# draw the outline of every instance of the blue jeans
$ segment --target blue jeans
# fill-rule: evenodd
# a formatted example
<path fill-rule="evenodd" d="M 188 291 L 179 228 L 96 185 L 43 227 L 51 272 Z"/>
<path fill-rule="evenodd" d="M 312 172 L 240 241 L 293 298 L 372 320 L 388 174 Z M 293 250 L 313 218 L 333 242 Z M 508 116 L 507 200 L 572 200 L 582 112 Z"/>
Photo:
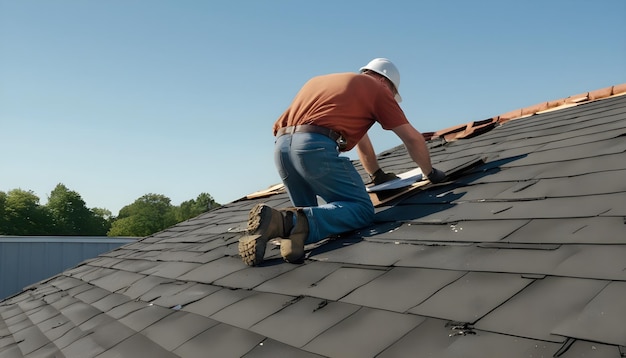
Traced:
<path fill-rule="evenodd" d="M 374 218 L 374 207 L 365 188 L 363 181 L 348 157 L 340 156 L 337 143 L 322 134 L 312 133 L 295 133 L 278 137 L 275 144 L 275 163 L 293 205 L 302 208 L 307 217 L 309 224 L 309 234 L 305 244 L 317 242 L 331 235 L 350 231 L 370 225 Z M 317 196 L 321 197 L 327 203 L 319 206 Z"/>

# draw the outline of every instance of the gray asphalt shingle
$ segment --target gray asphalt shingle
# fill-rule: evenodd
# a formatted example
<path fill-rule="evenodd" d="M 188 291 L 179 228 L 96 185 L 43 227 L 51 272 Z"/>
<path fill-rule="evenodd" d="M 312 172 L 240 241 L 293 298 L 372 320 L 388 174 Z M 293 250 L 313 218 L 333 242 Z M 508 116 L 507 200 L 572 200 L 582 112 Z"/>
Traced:
<path fill-rule="evenodd" d="M 626 355 L 626 260 L 626 94 L 486 126 L 450 143 L 437 135 L 428 142 L 435 166 L 446 171 L 474 164 L 450 182 L 421 188 L 377 207 L 375 222 L 368 227 L 331 238 L 324 244 L 310 246 L 303 265 L 284 264 L 274 243 L 269 245 L 264 265 L 248 268 L 237 255 L 237 241 L 246 225 L 248 210 L 261 201 L 277 207 L 290 206 L 287 194 L 280 190 L 236 201 L 78 265 L 0 302 L 0 358 L 13 357 L 218 357 L 524 357 L 535 356 L 584 357 L 618 357 Z M 398 173 L 415 167 L 403 146 L 383 151 L 379 157 L 382 168 Z M 359 163 L 354 163 L 365 182 L 368 178 Z"/>

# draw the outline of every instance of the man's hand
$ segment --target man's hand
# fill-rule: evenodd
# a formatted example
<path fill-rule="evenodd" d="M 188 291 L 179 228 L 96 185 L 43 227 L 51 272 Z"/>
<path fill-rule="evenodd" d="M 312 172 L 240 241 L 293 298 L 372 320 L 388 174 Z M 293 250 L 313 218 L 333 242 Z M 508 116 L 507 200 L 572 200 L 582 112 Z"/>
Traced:
<path fill-rule="evenodd" d="M 433 167 L 431 172 L 427 175 L 427 177 L 431 183 L 436 184 L 434 183 L 439 183 L 444 181 L 446 177 L 446 175 L 444 172 Z"/>
<path fill-rule="evenodd" d="M 375 185 L 381 184 L 388 181 L 393 180 L 399 178 L 393 173 L 385 173 L 380 167 L 377 171 L 372 174 L 370 174 L 370 178 L 374 184 Z"/>

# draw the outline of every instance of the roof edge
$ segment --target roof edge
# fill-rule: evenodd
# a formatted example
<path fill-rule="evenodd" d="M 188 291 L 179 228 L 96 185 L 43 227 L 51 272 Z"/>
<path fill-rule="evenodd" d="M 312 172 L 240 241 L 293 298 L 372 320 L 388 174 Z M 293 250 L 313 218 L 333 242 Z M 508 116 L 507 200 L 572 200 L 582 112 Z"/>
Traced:
<path fill-rule="evenodd" d="M 512 120 L 528 117 L 533 115 L 563 109 L 594 101 L 622 95 L 626 95 L 626 83 L 624 83 L 578 94 L 552 101 L 543 102 L 504 113 L 494 117 L 479 121 L 475 121 L 458 125 L 437 131 L 422 133 L 427 141 L 434 139 L 442 139 L 449 141 L 473 137 L 491 129 L 497 125 Z"/>

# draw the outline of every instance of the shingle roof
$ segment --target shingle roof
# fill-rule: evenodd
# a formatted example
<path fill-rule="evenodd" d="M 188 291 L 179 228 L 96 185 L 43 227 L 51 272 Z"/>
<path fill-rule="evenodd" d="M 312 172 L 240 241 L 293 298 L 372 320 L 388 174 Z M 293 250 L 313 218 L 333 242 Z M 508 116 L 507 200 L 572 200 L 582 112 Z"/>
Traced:
<path fill-rule="evenodd" d="M 131 243 L 25 289 L 22 293 L 0 302 L 0 357 L 341 357 L 618 357 L 626 355 L 626 126 L 626 96 L 616 96 L 613 88 L 599 101 L 590 94 L 575 106 L 544 112 L 519 110 L 519 116 L 500 116 L 460 129 L 428 135 L 434 165 L 446 169 L 481 158 L 485 161 L 451 182 L 427 187 L 379 206 L 374 225 L 333 239 L 310 250 L 304 265 L 283 263 L 277 249 L 268 250 L 264 266 L 248 268 L 237 255 L 237 243 L 251 207 L 261 201 L 277 207 L 289 206 L 288 196 L 279 187 L 228 204 L 135 243 Z M 381 166 L 397 173 L 415 167 L 402 146 L 380 153 Z"/>

